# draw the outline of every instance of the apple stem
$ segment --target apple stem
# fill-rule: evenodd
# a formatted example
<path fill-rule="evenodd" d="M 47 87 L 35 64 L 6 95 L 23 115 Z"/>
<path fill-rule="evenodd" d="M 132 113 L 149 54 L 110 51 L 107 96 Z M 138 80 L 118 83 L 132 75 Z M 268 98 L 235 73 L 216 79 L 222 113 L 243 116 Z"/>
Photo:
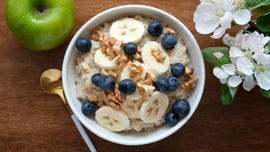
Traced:
<path fill-rule="evenodd" d="M 46 13 L 46 9 L 45 5 L 38 5 L 36 10 L 38 15 L 40 15 L 44 13 L 45 11 Z"/>

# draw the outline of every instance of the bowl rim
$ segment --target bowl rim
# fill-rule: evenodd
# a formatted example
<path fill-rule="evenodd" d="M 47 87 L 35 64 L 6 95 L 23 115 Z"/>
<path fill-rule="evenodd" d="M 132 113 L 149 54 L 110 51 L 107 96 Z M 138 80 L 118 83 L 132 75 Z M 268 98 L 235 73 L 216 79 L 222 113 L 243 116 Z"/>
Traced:
<path fill-rule="evenodd" d="M 178 127 L 172 127 L 172 128 L 168 130 L 169 131 L 160 135 L 159 135 L 154 139 L 143 140 L 134 142 L 134 141 L 119 140 L 119 139 L 110 138 L 101 132 L 98 131 L 92 128 L 89 125 L 84 119 L 81 114 L 77 109 L 74 104 L 72 99 L 69 94 L 65 94 L 68 103 L 72 111 L 78 119 L 86 128 L 99 137 L 108 141 L 119 144 L 124 145 L 143 145 L 153 143 L 166 138 L 177 131 L 178 130 L 188 121 L 193 114 L 197 108 L 200 101 L 202 97 L 203 92 L 205 83 L 205 66 L 203 60 L 202 54 L 198 54 L 201 67 L 200 66 L 202 72 L 200 76 L 200 82 L 201 82 L 199 91 L 196 96 L 196 101 L 195 99 L 194 105 L 189 114 L 185 119 L 181 120 L 183 123 L 182 125 L 178 125 Z M 125 10 L 131 8 L 141 9 L 145 9 L 149 11 L 157 12 L 173 20 L 183 28 L 190 38 L 196 50 L 200 50 L 200 48 L 197 41 L 194 37 L 190 30 L 178 19 L 172 15 L 158 8 L 152 6 L 146 5 L 134 4 L 130 4 L 128 5 L 123 5 L 110 8 L 103 11 L 91 18 L 79 28 L 79 29 L 75 34 L 71 40 L 66 50 L 62 67 L 62 79 L 63 83 L 64 93 L 68 90 L 67 84 L 68 80 L 67 77 L 68 61 L 70 53 L 73 49 L 74 44 L 76 40 L 81 34 L 89 25 L 90 24 L 98 18 L 113 11 L 116 11 L 124 9 Z"/>

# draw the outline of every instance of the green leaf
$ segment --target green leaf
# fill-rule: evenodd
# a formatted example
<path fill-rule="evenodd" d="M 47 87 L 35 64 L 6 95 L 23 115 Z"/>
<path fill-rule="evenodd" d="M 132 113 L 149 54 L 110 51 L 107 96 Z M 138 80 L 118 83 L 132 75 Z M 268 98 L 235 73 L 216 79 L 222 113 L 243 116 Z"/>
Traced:
<path fill-rule="evenodd" d="M 238 89 L 238 87 L 233 88 L 228 86 L 227 84 L 223 84 L 221 87 L 221 98 L 223 105 L 227 105 L 232 103 L 234 97 Z"/>
<path fill-rule="evenodd" d="M 260 89 L 261 94 L 265 97 L 270 98 L 270 90 L 266 90 Z"/>
<path fill-rule="evenodd" d="M 218 58 L 213 54 L 219 52 L 225 55 L 226 55 L 230 54 L 228 52 L 228 48 L 226 47 L 208 47 L 210 48 L 206 48 L 202 50 L 202 54 L 205 61 L 213 63 L 216 63 L 218 60 Z"/>
<path fill-rule="evenodd" d="M 252 12 L 253 13 L 259 15 L 261 15 L 266 14 L 270 12 L 269 9 L 270 11 L 270 0 L 246 0 L 246 5 Z"/>
<path fill-rule="evenodd" d="M 231 103 L 232 103 L 233 99 L 230 93 L 230 90 L 228 86 L 226 85 L 228 84 L 223 84 L 221 87 L 221 98 L 223 105 L 227 105 Z"/>
<path fill-rule="evenodd" d="M 238 87 L 232 88 L 234 87 L 229 87 L 230 95 L 231 93 L 232 98 L 234 98 L 234 96 L 235 96 L 238 89 Z"/>
<path fill-rule="evenodd" d="M 256 24 L 259 29 L 263 32 L 270 32 L 270 13 L 269 13 L 265 15 L 263 15 L 257 18 L 259 19 L 256 20 Z M 270 8 L 269 9 L 270 11 Z"/>
<path fill-rule="evenodd" d="M 222 68 L 220 67 L 224 64 L 228 64 L 232 62 L 231 61 L 229 55 L 227 55 L 229 54 L 225 55 L 218 60 L 215 65 L 215 67 L 220 68 Z"/>

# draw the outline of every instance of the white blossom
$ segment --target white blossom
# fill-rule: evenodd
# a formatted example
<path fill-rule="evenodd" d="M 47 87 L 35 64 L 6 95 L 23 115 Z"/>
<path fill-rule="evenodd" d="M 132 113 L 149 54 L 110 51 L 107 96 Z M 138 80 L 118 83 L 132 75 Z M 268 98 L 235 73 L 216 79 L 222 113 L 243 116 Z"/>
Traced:
<path fill-rule="evenodd" d="M 239 25 L 243 25 L 247 24 L 250 20 L 251 18 L 251 14 L 249 10 L 245 8 L 245 0 L 201 0 L 201 2 L 197 7 L 195 12 L 194 13 L 193 20 L 195 23 L 195 27 L 198 32 L 202 34 L 209 34 L 213 32 L 214 32 L 212 36 L 210 37 L 218 39 L 222 37 L 225 33 L 227 29 L 231 28 L 231 24 L 234 20 L 235 23 Z"/>
<path fill-rule="evenodd" d="M 224 43 L 229 46 L 229 55 L 231 62 L 230 64 L 225 64 L 220 67 L 222 68 L 214 68 L 213 72 L 216 77 L 220 79 L 223 83 L 227 83 L 231 87 L 238 87 L 243 81 L 243 88 L 248 91 L 252 90 L 256 85 L 265 90 L 270 90 L 270 59 L 269 48 L 265 45 L 270 41 L 270 37 L 265 36 L 256 32 L 248 34 L 241 34 L 243 33 L 237 34 L 234 38 L 226 34 L 223 38 Z"/>

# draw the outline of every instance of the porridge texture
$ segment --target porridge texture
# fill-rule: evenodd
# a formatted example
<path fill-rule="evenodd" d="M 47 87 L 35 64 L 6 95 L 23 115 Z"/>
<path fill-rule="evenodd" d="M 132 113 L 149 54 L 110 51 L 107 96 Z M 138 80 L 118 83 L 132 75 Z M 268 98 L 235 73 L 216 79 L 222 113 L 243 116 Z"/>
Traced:
<path fill-rule="evenodd" d="M 180 35 L 175 32 L 169 25 L 162 23 L 163 27 L 160 36 L 152 36 L 147 30 L 150 23 L 155 20 L 142 16 L 135 16 L 133 17 L 123 17 L 113 21 L 101 25 L 90 31 L 89 36 L 92 46 L 90 51 L 85 53 L 79 52 L 76 60 L 75 69 L 75 78 L 77 98 L 82 101 L 87 101 L 94 102 L 97 106 L 97 110 L 94 115 L 97 123 L 109 130 L 117 132 L 122 131 L 146 131 L 151 130 L 165 123 L 166 119 L 166 115 L 171 109 L 174 102 L 179 99 L 187 99 L 196 85 L 198 78 L 194 74 L 195 69 L 190 64 L 190 60 L 188 56 L 187 49 Z M 103 87 L 100 80 L 95 85 L 91 79 L 96 74 L 103 76 L 111 76 L 108 78 L 113 78 L 113 82 L 104 79 L 104 83 L 111 84 L 112 88 Z M 178 39 L 172 48 L 167 48 L 162 45 L 160 41 L 167 41 L 161 39 L 167 35 L 173 35 Z M 178 77 L 172 76 L 172 66 L 180 63 L 184 66 L 184 74 Z M 129 48 L 134 48 L 135 43 L 135 52 Z M 125 44 L 127 48 L 129 52 L 125 51 Z"/>

